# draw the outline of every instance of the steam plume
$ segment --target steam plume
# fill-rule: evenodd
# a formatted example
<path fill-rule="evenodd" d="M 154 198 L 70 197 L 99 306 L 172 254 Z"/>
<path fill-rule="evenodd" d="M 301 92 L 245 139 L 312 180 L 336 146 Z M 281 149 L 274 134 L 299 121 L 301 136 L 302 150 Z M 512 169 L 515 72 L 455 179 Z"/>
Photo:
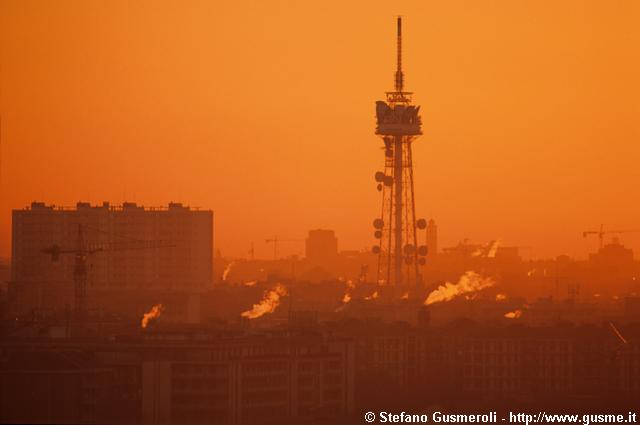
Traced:
<path fill-rule="evenodd" d="M 374 300 L 378 298 L 378 291 L 375 291 L 374 293 L 369 296 L 368 296 L 363 299 L 368 300 Z"/>
<path fill-rule="evenodd" d="M 142 328 L 146 328 L 150 322 L 151 321 L 156 319 L 160 316 L 164 309 L 164 307 L 162 304 L 158 304 L 153 306 L 149 312 L 146 313 L 145 312 L 141 321 L 141 326 Z"/>
<path fill-rule="evenodd" d="M 263 299 L 258 303 L 253 305 L 252 309 L 242 313 L 241 316 L 250 319 L 254 319 L 263 316 L 264 314 L 273 313 L 279 305 L 281 297 L 287 295 L 287 290 L 282 284 L 278 283 L 274 289 L 267 292 L 265 292 Z"/>
<path fill-rule="evenodd" d="M 355 285 L 352 280 L 347 280 L 346 283 L 346 287 L 345 292 L 342 299 L 342 304 L 346 304 L 350 302 L 352 298 L 352 292 L 355 288 Z"/>
<path fill-rule="evenodd" d="M 464 275 L 460 277 L 459 281 L 455 284 L 447 282 L 443 285 L 441 285 L 435 290 L 430 293 L 424 303 L 426 305 L 444 301 L 448 301 L 456 297 L 464 294 L 476 292 L 480 290 L 494 285 L 496 283 L 490 278 L 483 278 L 478 273 L 471 271 L 467 271 Z"/>
<path fill-rule="evenodd" d="M 500 240 L 496 240 L 491 242 L 491 246 L 489 248 L 487 255 L 488 258 L 495 258 L 498 248 L 500 244 Z"/>
<path fill-rule="evenodd" d="M 511 319 L 515 319 L 520 318 L 522 314 L 522 310 L 518 309 L 513 311 L 512 311 L 505 314 L 504 315 L 505 318 Z"/>
<path fill-rule="evenodd" d="M 228 263 L 223 272 L 222 277 L 222 281 L 226 281 L 229 274 L 231 270 L 235 263 L 234 261 L 230 261 L 232 262 Z"/>

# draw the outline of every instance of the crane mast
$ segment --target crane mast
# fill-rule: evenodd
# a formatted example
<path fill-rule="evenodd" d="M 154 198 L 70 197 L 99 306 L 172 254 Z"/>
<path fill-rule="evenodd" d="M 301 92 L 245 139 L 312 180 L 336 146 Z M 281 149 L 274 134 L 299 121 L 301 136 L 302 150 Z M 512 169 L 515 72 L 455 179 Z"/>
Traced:
<path fill-rule="evenodd" d="M 133 240 L 126 243 L 107 243 L 88 245 L 85 239 L 85 226 L 82 224 L 78 224 L 77 231 L 76 244 L 75 248 L 65 249 L 55 244 L 49 247 L 42 249 L 41 252 L 50 255 L 53 262 L 58 261 L 61 255 L 69 254 L 74 256 L 74 270 L 73 274 L 74 286 L 74 314 L 79 318 L 86 316 L 87 282 L 88 270 L 87 266 L 88 258 L 95 253 L 105 251 L 117 251 L 139 249 L 149 249 L 176 246 L 173 244 L 165 241 L 153 240 Z"/>

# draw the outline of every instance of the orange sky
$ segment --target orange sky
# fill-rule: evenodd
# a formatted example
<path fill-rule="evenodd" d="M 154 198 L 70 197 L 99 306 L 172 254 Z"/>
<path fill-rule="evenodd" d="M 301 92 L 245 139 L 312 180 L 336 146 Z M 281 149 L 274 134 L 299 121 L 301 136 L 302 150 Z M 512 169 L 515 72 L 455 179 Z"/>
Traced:
<path fill-rule="evenodd" d="M 373 245 L 372 224 L 381 203 L 372 175 L 382 167 L 381 141 L 374 135 L 374 104 L 393 84 L 396 13 L 405 16 L 405 83 L 423 109 L 424 134 L 414 147 L 417 212 L 439 222 L 442 246 L 467 238 L 479 242 L 499 237 L 507 244 L 533 247 L 533 256 L 570 255 L 583 256 L 597 246 L 597 239 L 584 240 L 580 232 L 603 223 L 611 228 L 640 228 L 640 80 L 640 2 L 603 0 L 460 1 L 219 1 L 0 1 L 0 112 L 2 117 L 0 235 L 0 256 L 10 255 L 10 210 L 37 200 L 70 206 L 78 200 L 118 203 L 127 200 L 153 206 L 178 201 L 215 210 L 216 246 L 226 255 L 246 255 L 252 240 L 258 256 L 267 257 L 272 252 L 264 237 L 303 238 L 309 228 L 335 228 L 342 250 Z M 640 233 L 623 235 L 622 241 L 640 253 Z M 281 245 L 282 254 L 302 252 L 302 244 Z"/>

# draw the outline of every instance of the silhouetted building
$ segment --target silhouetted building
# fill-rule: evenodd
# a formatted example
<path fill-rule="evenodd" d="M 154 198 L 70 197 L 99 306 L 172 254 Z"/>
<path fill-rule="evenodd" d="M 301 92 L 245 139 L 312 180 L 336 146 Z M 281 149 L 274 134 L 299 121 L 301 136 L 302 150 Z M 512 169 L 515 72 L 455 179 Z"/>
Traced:
<path fill-rule="evenodd" d="M 430 219 L 427 224 L 426 231 L 426 243 L 428 250 L 428 256 L 434 257 L 433 256 L 437 255 L 438 251 L 438 231 L 437 226 L 434 220 Z"/>
<path fill-rule="evenodd" d="M 486 254 L 488 247 L 481 244 L 470 244 L 466 239 L 459 242 L 456 246 L 450 247 L 444 247 L 442 250 L 442 255 L 448 257 L 452 259 L 460 260 L 468 258 L 482 257 L 487 255 Z"/>
<path fill-rule="evenodd" d="M 628 318 L 637 320 L 640 319 L 640 296 L 629 296 L 624 298 L 624 313 Z"/>
<path fill-rule="evenodd" d="M 324 265 L 330 265 L 336 261 L 338 253 L 338 243 L 334 230 L 315 229 L 317 230 L 310 230 L 306 242 L 306 246 L 305 255 L 308 261 L 315 264 Z"/>
<path fill-rule="evenodd" d="M 469 320 L 459 320 L 443 326 L 426 325 L 428 310 L 421 308 L 421 325 L 370 319 L 308 323 L 298 328 L 274 328 L 241 332 L 237 328 L 151 327 L 144 331 L 101 339 L 75 339 L 62 336 L 30 338 L 18 335 L 26 324 L 14 321 L 4 323 L 4 330 L 12 329 L 13 337 L 5 337 L 0 354 L 0 422 L 23 423 L 107 423 L 164 424 L 341 423 L 355 412 L 392 407 L 405 410 L 436 404 L 445 409 L 495 408 L 516 401 L 521 408 L 546 407 L 587 409 L 637 405 L 640 394 L 640 327 L 634 323 L 613 328 L 610 324 L 576 326 L 566 322 L 551 326 L 529 326 L 514 322 L 509 325 L 485 325 Z M 46 323 L 33 323 L 37 328 L 46 327 Z"/>
<path fill-rule="evenodd" d="M 589 255 L 589 261 L 598 267 L 617 269 L 629 268 L 633 266 L 633 250 L 626 248 L 622 245 L 617 237 L 614 237 L 611 243 L 604 245 L 597 253 Z"/>
<path fill-rule="evenodd" d="M 519 247 L 505 246 L 498 246 L 496 254 L 496 258 L 503 262 L 518 262 L 522 260 L 519 253 Z"/>
<path fill-rule="evenodd" d="M 73 304 L 75 255 L 63 253 L 78 249 L 81 228 L 84 247 L 94 252 L 87 259 L 87 285 L 90 293 L 120 293 L 128 291 L 156 291 L 201 292 L 210 287 L 212 276 L 213 212 L 196 210 L 173 202 L 166 207 L 147 208 L 131 203 L 113 206 L 106 202 L 98 206 L 79 202 L 75 208 L 58 207 L 34 201 L 29 208 L 12 211 L 12 274 L 9 286 L 9 295 L 12 311 L 21 312 L 43 308 L 57 308 Z M 57 245 L 62 252 L 55 261 L 41 249 Z M 165 247 L 144 247 L 144 241 L 165 241 Z"/>
<path fill-rule="evenodd" d="M 302 421 L 343 417 L 353 411 L 353 370 L 354 354 L 352 344 L 347 341 L 324 341 L 316 337 L 270 337 L 260 336 L 197 346 L 180 346 L 145 361 L 142 366 L 143 424 L 203 424 L 298 423 Z"/>
<path fill-rule="evenodd" d="M 7 258 L 0 258 L 0 290 L 4 290 L 10 278 L 10 260 Z"/>
<path fill-rule="evenodd" d="M 115 397 L 114 389 L 115 375 L 113 370 L 96 364 L 88 353 L 60 350 L 39 350 L 30 349 L 6 353 L 0 363 L 0 423 L 48 423 L 83 424 L 112 423 L 111 407 Z"/>
<path fill-rule="evenodd" d="M 104 340 L 70 339 L 9 340 L 0 353 L 0 423 L 70 423 L 185 424 L 317 423 L 323 420 L 329 423 L 354 413 L 354 346 L 350 340 L 326 337 L 317 333 L 284 333 L 221 334 L 201 329 L 185 330 L 172 329 Z"/>

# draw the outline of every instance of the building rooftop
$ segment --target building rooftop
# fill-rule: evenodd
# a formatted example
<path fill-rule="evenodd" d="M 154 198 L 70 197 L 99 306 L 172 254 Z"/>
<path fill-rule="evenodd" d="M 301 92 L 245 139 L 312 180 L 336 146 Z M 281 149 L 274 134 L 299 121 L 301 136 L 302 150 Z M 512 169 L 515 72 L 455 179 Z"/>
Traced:
<path fill-rule="evenodd" d="M 145 211 L 199 211 L 201 207 L 192 207 L 176 202 L 171 202 L 166 206 L 147 206 L 139 205 L 134 202 L 125 202 L 121 204 L 112 204 L 106 200 L 101 204 L 92 205 L 88 202 L 77 202 L 75 207 L 50 204 L 48 206 L 45 202 L 33 201 L 30 205 L 23 208 L 23 210 L 38 211 L 46 210 L 51 211 L 67 211 L 90 210 L 123 211 L 130 211 L 134 210 Z"/>

